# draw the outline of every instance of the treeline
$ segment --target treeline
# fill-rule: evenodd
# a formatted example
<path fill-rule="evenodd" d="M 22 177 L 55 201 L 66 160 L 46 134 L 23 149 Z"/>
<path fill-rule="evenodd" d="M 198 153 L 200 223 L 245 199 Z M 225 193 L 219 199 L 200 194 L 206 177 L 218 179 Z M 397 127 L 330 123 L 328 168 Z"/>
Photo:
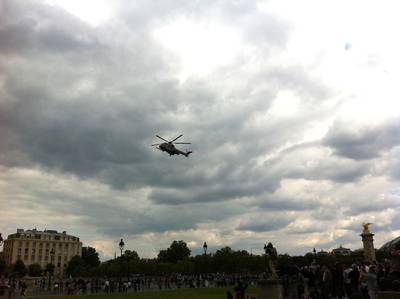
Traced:
<path fill-rule="evenodd" d="M 157 257 L 152 259 L 140 258 L 136 251 L 126 250 L 122 255 L 110 260 L 101 263 L 98 254 L 93 247 L 82 247 L 82 256 L 75 256 L 69 262 L 66 269 L 66 277 L 131 277 L 137 274 L 152 275 L 168 275 L 178 273 L 187 274 L 220 273 L 248 273 L 255 274 L 264 272 L 266 268 L 266 255 L 253 255 L 244 250 L 234 250 L 229 247 L 224 247 L 211 254 L 202 254 L 191 257 L 191 251 L 184 241 L 173 241 L 169 248 L 160 251 Z M 314 262 L 320 265 L 333 265 L 337 263 L 350 264 L 363 261 L 362 251 L 348 256 L 337 256 L 329 254 L 314 254 L 310 253 L 303 256 L 290 256 L 286 254 L 278 256 L 277 266 L 280 273 L 288 272 L 295 267 L 309 266 Z M 53 274 L 55 265 L 49 264 L 43 270 L 39 264 L 32 264 L 27 268 L 21 260 L 12 265 L 6 266 L 4 260 L 0 260 L 0 273 L 21 277 L 26 275 L 35 276 L 40 276 L 48 273 Z M 378 261 L 387 257 L 385 252 L 377 251 Z"/>

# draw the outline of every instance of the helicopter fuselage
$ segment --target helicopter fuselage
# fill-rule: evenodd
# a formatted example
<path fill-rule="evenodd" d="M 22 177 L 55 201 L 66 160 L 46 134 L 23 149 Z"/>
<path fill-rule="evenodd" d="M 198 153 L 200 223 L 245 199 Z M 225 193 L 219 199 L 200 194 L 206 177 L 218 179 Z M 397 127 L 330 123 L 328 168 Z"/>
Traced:
<path fill-rule="evenodd" d="M 170 156 L 175 155 L 183 155 L 187 157 L 192 153 L 192 151 L 188 151 L 184 152 L 180 150 L 175 147 L 174 142 L 176 143 L 177 144 L 189 144 L 191 143 L 183 142 L 175 142 L 178 139 L 183 136 L 181 133 L 181 135 L 170 141 L 169 141 L 158 135 L 155 136 L 161 139 L 166 142 L 156 144 L 152 144 L 152 146 L 157 146 L 157 150 L 158 149 L 164 152 L 167 152 Z"/>
<path fill-rule="evenodd" d="M 176 155 L 183 154 L 185 153 L 181 151 L 176 148 L 173 144 L 167 143 L 162 143 L 159 147 L 160 150 L 169 153 L 171 155 Z"/>

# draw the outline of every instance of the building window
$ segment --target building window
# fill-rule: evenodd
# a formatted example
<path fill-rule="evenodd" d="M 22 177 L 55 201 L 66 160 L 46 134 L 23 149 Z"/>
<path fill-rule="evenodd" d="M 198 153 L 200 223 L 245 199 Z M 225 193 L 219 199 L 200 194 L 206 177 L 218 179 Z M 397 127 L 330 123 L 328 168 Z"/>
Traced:
<path fill-rule="evenodd" d="M 28 254 L 29 249 L 27 248 L 25 248 L 24 252 L 26 253 L 24 254 Z"/>
<path fill-rule="evenodd" d="M 45 261 L 48 261 L 48 256 L 45 256 Z"/>
<path fill-rule="evenodd" d="M 24 261 L 27 261 L 28 259 L 28 255 L 24 255 Z"/>
<path fill-rule="evenodd" d="M 35 254 L 36 253 L 36 249 L 34 247 L 32 250 L 32 254 Z"/>
<path fill-rule="evenodd" d="M 39 253 L 41 256 L 42 252 L 42 249 L 39 249 Z"/>
<path fill-rule="evenodd" d="M 39 248 L 42 248 L 43 247 L 43 243 L 39 243 Z"/>
<path fill-rule="evenodd" d="M 49 248 L 49 243 L 46 243 L 46 248 Z"/>
<path fill-rule="evenodd" d="M 22 248 L 18 248 L 18 253 L 20 254 L 22 250 Z"/>
<path fill-rule="evenodd" d="M 46 249 L 46 255 L 50 254 L 49 253 L 49 249 Z"/>
<path fill-rule="evenodd" d="M 35 239 L 41 239 L 41 235 L 35 235 Z"/>
<path fill-rule="evenodd" d="M 38 261 L 40 262 L 42 260 L 42 256 L 40 254 L 38 257 Z"/>
<path fill-rule="evenodd" d="M 26 241 L 25 244 L 26 247 L 29 247 L 30 246 L 30 242 L 28 241 Z"/>
<path fill-rule="evenodd" d="M 33 254 L 31 257 L 31 262 L 34 262 L 35 260 L 35 256 Z"/>

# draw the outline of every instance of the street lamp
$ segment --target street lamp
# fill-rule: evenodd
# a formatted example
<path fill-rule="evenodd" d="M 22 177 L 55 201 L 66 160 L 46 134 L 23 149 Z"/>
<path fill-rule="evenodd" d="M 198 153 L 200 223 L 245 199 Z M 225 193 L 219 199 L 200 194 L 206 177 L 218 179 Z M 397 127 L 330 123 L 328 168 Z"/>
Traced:
<path fill-rule="evenodd" d="M 53 247 L 50 251 L 50 266 L 48 270 L 49 272 L 48 289 L 50 292 L 51 288 L 51 278 L 53 274 L 54 268 L 53 261 L 55 253 L 54 249 Z"/>
<path fill-rule="evenodd" d="M 123 241 L 123 239 L 121 239 L 120 243 L 119 241 L 119 246 L 121 255 L 122 257 L 122 254 L 125 244 Z"/>
<path fill-rule="evenodd" d="M 122 254 L 125 244 L 122 238 L 121 239 L 119 243 L 120 253 L 120 268 L 121 266 L 120 271 L 122 272 L 123 263 L 122 258 Z M 122 290 L 121 285 L 122 285 L 122 281 L 121 272 L 120 274 L 119 290 L 120 292 Z"/>
<path fill-rule="evenodd" d="M 203 246 L 204 254 L 207 255 L 207 248 L 208 246 L 206 242 L 204 242 Z"/>
<path fill-rule="evenodd" d="M 267 252 L 268 248 L 266 244 L 264 242 L 264 249 L 265 253 L 264 258 L 265 256 L 265 269 L 267 269 Z"/>

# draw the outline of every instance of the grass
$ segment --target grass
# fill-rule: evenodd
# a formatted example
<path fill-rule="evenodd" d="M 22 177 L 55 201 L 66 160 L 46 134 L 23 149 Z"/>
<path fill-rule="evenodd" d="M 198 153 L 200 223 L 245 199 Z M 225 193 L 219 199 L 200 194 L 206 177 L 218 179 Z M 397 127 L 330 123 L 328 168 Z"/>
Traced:
<path fill-rule="evenodd" d="M 230 289 L 235 299 L 235 295 L 231 288 L 200 288 L 198 289 L 180 289 L 170 290 L 152 291 L 148 291 L 136 293 L 122 293 L 109 294 L 79 295 L 79 299 L 83 298 L 92 299 L 131 299 L 129 298 L 136 299 L 226 299 L 226 292 Z M 47 296 L 42 299 L 71 299 L 76 296 L 53 296 L 49 297 Z M 256 296 L 256 290 L 254 286 L 249 286 L 246 295 L 252 296 Z M 42 297 L 35 297 L 35 299 L 38 299 Z"/>

